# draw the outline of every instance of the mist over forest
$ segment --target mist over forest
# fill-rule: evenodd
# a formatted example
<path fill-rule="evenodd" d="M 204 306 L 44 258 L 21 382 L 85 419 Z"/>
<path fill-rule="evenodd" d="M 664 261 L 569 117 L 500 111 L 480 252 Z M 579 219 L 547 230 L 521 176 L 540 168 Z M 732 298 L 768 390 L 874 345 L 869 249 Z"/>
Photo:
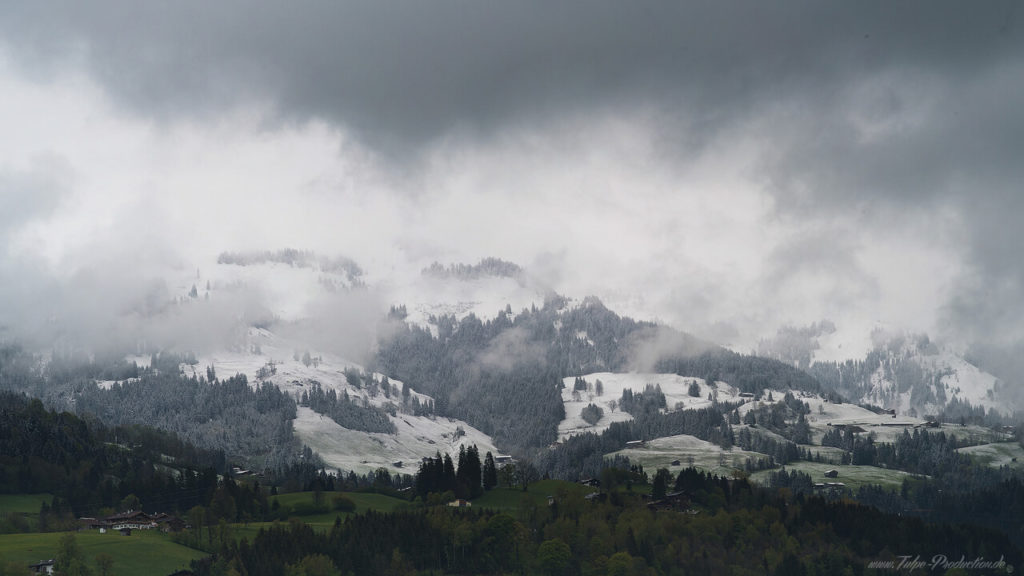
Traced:
<path fill-rule="evenodd" d="M 0 16 L 0 443 L 0 574 L 25 569 L 12 535 L 30 535 L 49 551 L 58 532 L 140 510 L 181 520 L 182 534 L 160 537 L 158 558 L 178 557 L 195 574 L 485 573 L 620 574 L 718 573 L 825 574 L 924 548 L 1021 559 L 1024 414 L 1024 192 L 1024 26 L 1013 2 L 734 3 L 589 3 L 331 2 L 230 4 L 12 1 Z M 56 562 L 60 573 L 111 573 L 107 559 L 85 558 L 67 538 Z M 715 518 L 752 528 L 720 538 Z"/>

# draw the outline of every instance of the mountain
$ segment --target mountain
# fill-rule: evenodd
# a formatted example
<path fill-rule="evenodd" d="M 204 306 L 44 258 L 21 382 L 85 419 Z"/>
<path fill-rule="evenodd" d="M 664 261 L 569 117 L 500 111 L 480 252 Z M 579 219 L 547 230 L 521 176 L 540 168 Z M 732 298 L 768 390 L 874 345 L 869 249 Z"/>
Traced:
<path fill-rule="evenodd" d="M 967 360 L 961 352 L 950 346 L 931 341 L 927 335 L 894 334 L 877 331 L 874 337 L 875 345 L 862 360 L 849 360 L 842 362 L 814 362 L 806 370 L 827 388 L 833 389 L 848 398 L 912 416 L 936 415 L 945 412 L 947 416 L 955 418 L 982 409 L 1008 417 L 1021 408 L 1006 392 L 1005 384 L 996 377 Z"/>

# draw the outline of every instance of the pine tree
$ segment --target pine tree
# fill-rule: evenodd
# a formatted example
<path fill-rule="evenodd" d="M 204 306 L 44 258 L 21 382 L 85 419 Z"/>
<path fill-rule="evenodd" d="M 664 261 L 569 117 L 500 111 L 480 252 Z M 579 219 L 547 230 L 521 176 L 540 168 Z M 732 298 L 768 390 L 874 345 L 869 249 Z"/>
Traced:
<path fill-rule="evenodd" d="M 456 474 L 455 467 L 450 455 L 445 454 L 443 461 L 443 465 L 440 486 L 440 492 L 451 491 L 455 492 L 456 484 Z"/>
<path fill-rule="evenodd" d="M 492 453 L 488 451 L 486 454 L 483 469 L 483 476 L 482 481 L 484 490 L 488 491 L 497 486 L 497 470 Z"/>

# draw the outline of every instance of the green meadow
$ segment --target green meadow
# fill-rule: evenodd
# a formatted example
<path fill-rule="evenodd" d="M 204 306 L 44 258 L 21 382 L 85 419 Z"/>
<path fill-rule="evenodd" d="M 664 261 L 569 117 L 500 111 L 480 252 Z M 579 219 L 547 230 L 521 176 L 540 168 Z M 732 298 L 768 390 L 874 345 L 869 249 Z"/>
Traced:
<path fill-rule="evenodd" d="M 204 557 L 206 553 L 174 543 L 169 536 L 157 531 L 133 531 L 129 537 L 112 531 L 101 535 L 98 531 L 75 532 L 77 543 L 91 568 L 96 572 L 95 557 L 102 552 L 108 554 L 114 559 L 113 572 L 120 575 L 149 574 L 159 576 L 169 574 L 179 569 L 187 568 L 192 560 Z M 0 562 L 28 565 L 43 560 L 54 558 L 57 553 L 59 540 L 66 533 L 29 533 L 0 535 Z"/>

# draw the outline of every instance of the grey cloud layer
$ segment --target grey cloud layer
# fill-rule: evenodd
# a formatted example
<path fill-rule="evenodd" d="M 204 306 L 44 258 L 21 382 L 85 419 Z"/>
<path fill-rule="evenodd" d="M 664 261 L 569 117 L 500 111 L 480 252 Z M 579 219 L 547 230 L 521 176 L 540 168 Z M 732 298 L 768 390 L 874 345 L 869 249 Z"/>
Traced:
<path fill-rule="evenodd" d="M 269 106 L 275 119 L 286 122 L 322 119 L 351 131 L 398 169 L 454 132 L 485 146 L 510 128 L 543 132 L 553 118 L 619 115 L 643 109 L 656 120 L 660 162 L 684 163 L 714 144 L 724 149 L 754 141 L 758 149 L 757 173 L 783 221 L 819 221 L 820 236 L 781 247 L 773 256 L 771 277 L 781 283 L 809 270 L 850 279 L 837 300 L 855 300 L 876 289 L 856 262 L 857 235 L 880 225 L 898 227 L 944 210 L 955 214 L 969 248 L 965 267 L 943 316 L 950 328 L 983 340 L 1000 331 L 999 340 L 1023 338 L 998 326 L 1024 324 L 1024 265 L 1018 221 L 1024 213 L 1024 112 L 1024 21 L 1016 2 L 656 2 L 197 2 L 17 2 L 0 14 L 0 37 L 24 71 L 40 79 L 69 60 L 82 63 L 118 103 L 140 115 L 166 121 L 207 117 L 241 104 Z"/>
<path fill-rule="evenodd" d="M 471 2 L 139 2 L 17 2 L 2 19 L 5 37 L 36 67 L 80 48 L 89 67 L 118 97 L 138 110 L 163 114 L 190 114 L 246 99 L 269 100 L 286 116 L 314 115 L 338 121 L 388 142 L 424 141 L 453 128 L 488 129 L 524 114 L 575 112 L 582 106 L 606 106 L 643 100 L 672 112 L 687 110 L 698 128 L 707 129 L 732 121 L 766 102 L 806 94 L 812 103 L 829 100 L 859 76 L 886 69 L 922 69 L 942 76 L 953 75 L 969 82 L 997 62 L 1021 53 L 1022 40 L 1013 3 L 991 3 L 981 8 L 954 2 L 902 3 L 847 3 L 791 2 L 783 6 L 759 2 L 560 2 L 475 3 Z"/>

